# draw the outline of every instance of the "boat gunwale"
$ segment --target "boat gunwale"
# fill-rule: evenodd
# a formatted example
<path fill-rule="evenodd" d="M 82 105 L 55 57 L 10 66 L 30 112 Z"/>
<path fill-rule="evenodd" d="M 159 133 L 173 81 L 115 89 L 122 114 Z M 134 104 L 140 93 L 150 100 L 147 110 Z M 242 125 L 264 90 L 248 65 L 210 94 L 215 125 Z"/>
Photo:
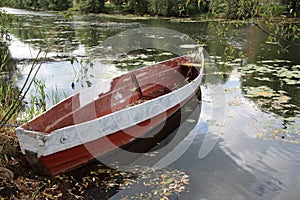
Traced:
<path fill-rule="evenodd" d="M 74 97 L 77 95 L 81 95 L 80 94 L 98 87 L 99 86 L 106 83 L 112 83 L 114 80 L 115 79 L 119 78 L 129 73 L 130 73 L 141 70 L 141 71 L 145 68 L 147 68 L 153 66 L 162 64 L 173 60 L 182 58 L 193 55 L 194 54 L 188 54 L 190 55 L 185 55 L 168 59 L 169 60 L 164 60 L 150 65 L 137 68 L 130 71 L 128 71 L 125 73 L 123 73 L 114 77 L 112 77 L 108 79 L 104 79 L 103 81 L 91 86 L 92 87 L 85 88 L 73 94 L 68 97 L 61 100 L 57 103 L 48 108 L 46 111 L 44 111 L 35 117 L 23 124 L 22 124 L 18 127 L 15 129 L 19 129 L 21 128 L 27 131 L 30 131 L 36 133 L 46 134 L 50 134 L 51 132 L 50 133 L 46 133 L 42 131 L 36 131 L 24 128 L 22 127 L 25 126 L 29 123 L 41 117 L 46 113 L 57 106 L 65 101 Z M 55 131 L 54 129 L 52 132 Z M 76 109 L 77 110 L 81 108 Z M 58 129 L 57 129 L 55 130 L 60 130 Z"/>

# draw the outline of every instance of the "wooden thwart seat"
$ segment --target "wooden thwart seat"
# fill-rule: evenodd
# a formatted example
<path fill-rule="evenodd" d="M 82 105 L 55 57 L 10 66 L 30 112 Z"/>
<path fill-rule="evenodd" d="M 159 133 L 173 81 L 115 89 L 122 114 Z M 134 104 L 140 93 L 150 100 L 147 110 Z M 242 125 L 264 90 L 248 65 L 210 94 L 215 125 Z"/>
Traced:
<path fill-rule="evenodd" d="M 155 97 L 148 96 L 143 94 L 142 90 L 137 79 L 136 75 L 133 73 L 131 73 L 131 77 L 132 81 L 134 84 L 136 88 L 136 92 L 138 93 L 139 97 L 139 99 L 144 100 L 150 100 L 154 98 Z"/>

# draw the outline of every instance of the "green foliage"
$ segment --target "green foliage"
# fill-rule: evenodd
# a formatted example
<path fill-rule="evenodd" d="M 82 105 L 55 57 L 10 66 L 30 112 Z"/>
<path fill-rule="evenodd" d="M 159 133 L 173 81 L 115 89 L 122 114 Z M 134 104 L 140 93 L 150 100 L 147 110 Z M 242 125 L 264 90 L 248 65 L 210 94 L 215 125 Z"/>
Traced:
<path fill-rule="evenodd" d="M 13 85 L 11 81 L 1 81 L 0 84 L 0 103 L 2 110 L 1 108 L 1 113 L 11 106 L 12 102 L 14 101 L 16 97 L 18 92 L 16 88 Z"/>
<path fill-rule="evenodd" d="M 1 43 L 0 41 L 0 80 L 10 76 L 13 70 L 14 71 L 16 68 L 16 64 L 14 60 L 11 57 L 8 47 L 8 43 L 2 41 Z"/>
<path fill-rule="evenodd" d="M 248 1 L 240 0 L 235 0 L 233 1 L 228 1 L 228 5 L 227 16 L 228 18 L 241 19 L 249 18 L 257 16 L 258 12 L 259 0 L 246 0 Z"/>
<path fill-rule="evenodd" d="M 225 18 L 230 19 L 248 19 L 254 17 L 269 16 L 267 17 L 279 16 L 285 14 L 290 17 L 294 17 L 299 16 L 300 10 L 300 3 L 297 3 L 297 0 L 282 0 L 281 2 L 276 0 L 271 0 L 267 1 L 263 0 L 247 0 L 249 1 L 241 0 L 212 0 L 209 4 L 209 10 L 213 16 Z"/>
<path fill-rule="evenodd" d="M 73 3 L 73 9 L 77 10 L 81 12 L 88 13 L 99 13 L 103 10 L 104 6 L 105 0 L 74 0 Z"/>
<path fill-rule="evenodd" d="M 50 95 L 49 100 L 51 100 L 52 105 L 54 105 L 60 102 L 62 99 L 60 94 L 61 92 L 57 87 L 56 85 L 55 88 L 51 90 L 51 97 Z M 68 95 L 64 92 L 63 93 L 63 98 L 67 98 Z"/>
<path fill-rule="evenodd" d="M 14 100 L 16 93 L 15 89 L 12 85 L 11 82 L 7 81 L 10 77 L 10 73 L 14 68 L 15 70 L 15 64 L 11 58 L 8 46 L 10 39 L 8 32 L 9 27 L 11 20 L 11 16 L 1 11 L 0 12 L 0 104 L 1 106 L 4 110 L 10 106 L 12 101 Z"/>
<path fill-rule="evenodd" d="M 72 7 L 72 0 L 3 0 L 2 4 L 5 6 L 20 8 L 30 9 L 37 10 L 66 10 Z"/>
<path fill-rule="evenodd" d="M 251 0 L 175 0 L 112 0 L 107 4 L 109 11 L 122 10 L 124 9 L 130 13 L 141 15 L 147 14 L 163 16 L 190 16 L 207 13 L 217 17 L 232 19 L 245 19 L 262 15 L 266 15 L 271 16 L 285 14 L 290 17 L 295 17 L 300 16 L 300 4 L 298 0 Z M 105 0 L 2 0 L 1 3 L 4 6 L 41 10 L 63 10 L 72 9 L 87 13 L 99 13 L 105 11 Z"/>
<path fill-rule="evenodd" d="M 39 110 L 44 111 L 46 110 L 46 97 L 49 97 L 47 96 L 45 91 L 46 87 L 45 81 L 40 80 L 36 79 L 34 79 L 34 84 L 36 95 L 34 95 L 35 99 L 35 105 L 37 105 Z"/>
<path fill-rule="evenodd" d="M 10 24 L 12 20 L 12 16 L 0 10 L 0 42 L 4 42 L 10 40 L 10 35 L 9 37 L 8 31 Z"/>
<path fill-rule="evenodd" d="M 38 0 L 38 7 L 44 10 L 56 10 L 60 11 L 62 10 L 66 10 L 72 7 L 72 1 L 70 0 Z"/>
<path fill-rule="evenodd" d="M 37 79 L 34 79 L 34 93 L 33 91 L 30 95 L 29 104 L 26 108 L 25 117 L 27 119 L 22 119 L 26 121 L 31 119 L 45 111 L 46 111 L 47 107 L 47 99 L 51 101 L 53 105 L 57 103 L 61 100 L 59 95 L 59 91 L 57 88 L 57 87 L 51 91 L 51 96 L 47 95 L 46 92 L 46 86 L 45 81 Z"/>
<path fill-rule="evenodd" d="M 300 36 L 299 28 L 293 19 L 288 18 L 284 15 L 285 6 L 278 4 L 278 1 L 272 0 L 267 2 L 260 0 L 243 1 L 239 0 L 230 1 L 224 0 L 216 0 L 211 3 L 210 8 L 213 15 L 216 16 L 226 18 L 237 19 L 240 21 L 235 21 L 229 20 L 217 22 L 211 27 L 212 33 L 211 31 L 210 37 L 215 37 L 214 39 L 220 41 L 225 46 L 225 50 L 224 54 L 226 59 L 230 59 L 233 55 L 241 55 L 243 58 L 243 54 L 236 45 L 231 42 L 231 35 L 239 36 L 241 35 L 240 31 L 245 27 L 252 26 L 259 29 L 265 33 L 268 37 L 267 43 L 273 44 L 278 46 L 278 54 L 289 52 L 289 48 Z"/>
<path fill-rule="evenodd" d="M 167 16 L 176 16 L 178 15 L 178 11 L 179 5 L 181 2 L 180 0 L 149 0 L 149 4 L 148 9 L 149 7 L 149 11 L 152 15 Z"/>
<path fill-rule="evenodd" d="M 8 48 L 8 42 L 10 41 L 10 37 L 8 33 L 8 30 L 11 19 L 10 15 L 7 14 L 1 11 L 0 12 L 0 75 L 3 71 L 9 69 L 7 68 L 10 58 L 10 54 Z"/>
<path fill-rule="evenodd" d="M 10 120 L 18 114 L 24 102 L 24 98 L 30 89 L 33 83 L 37 85 L 35 89 L 39 92 L 40 97 L 34 97 L 32 101 L 34 102 L 38 101 L 42 108 L 45 109 L 45 91 L 40 82 L 34 81 L 42 65 L 41 61 L 45 59 L 47 55 L 50 50 L 57 42 L 56 38 L 63 30 L 56 29 L 59 25 L 51 29 L 54 31 L 50 31 L 46 37 L 47 38 L 54 38 L 46 42 L 46 49 L 40 49 L 33 61 L 29 70 L 29 72 L 22 87 L 20 89 L 16 89 L 12 93 L 15 84 L 12 82 L 7 82 L 3 81 L 2 77 L 0 78 L 1 82 L 0 92 L 2 93 L 0 97 L 5 98 L 4 101 L 7 102 L 7 95 L 13 95 L 12 100 L 7 108 L 3 108 L 0 113 L 1 114 L 0 123 L 0 129 Z M 6 27 L 0 26 L 2 30 L 8 28 Z M 0 42 L 4 43 L 3 38 L 2 37 Z M 9 80 L 16 80 L 12 78 L 9 78 Z M 0 99 L 2 103 L 4 99 Z M 1 70 L 5 69 L 3 66 Z"/>
<path fill-rule="evenodd" d="M 209 9 L 209 3 L 211 3 L 207 0 L 186 0 L 185 7 L 186 7 L 186 11 L 188 15 L 195 15 L 199 13 L 199 12 L 202 13 L 207 13 Z"/>
<path fill-rule="evenodd" d="M 61 98 L 59 89 L 56 86 L 53 90 L 52 88 L 50 95 L 47 95 L 46 90 L 46 84 L 44 80 L 34 79 L 33 81 L 34 85 L 34 89 L 30 95 L 29 102 L 30 103 L 26 105 L 26 108 L 25 113 L 22 114 L 25 116 L 20 116 L 22 121 L 27 121 L 31 119 L 45 111 L 49 106 L 47 103 L 47 101 L 53 105 L 57 104 L 63 98 Z M 63 97 L 66 98 L 67 94 L 63 93 Z"/>
<path fill-rule="evenodd" d="M 178 16 L 179 12 L 179 4 L 180 4 L 183 2 L 179 0 L 149 0 L 149 10 L 152 15 L 169 16 Z"/>
<path fill-rule="evenodd" d="M 129 12 L 131 12 L 138 15 L 143 15 L 147 13 L 148 13 L 148 0 L 129 0 L 128 3 L 129 8 Z"/>
<path fill-rule="evenodd" d="M 89 58 L 85 59 L 80 59 L 74 58 L 70 60 L 74 71 L 74 76 L 73 81 L 71 85 L 73 89 L 75 89 L 75 85 L 79 83 L 82 88 L 86 86 L 89 87 L 93 86 L 92 85 L 92 81 L 91 83 L 90 78 L 94 78 L 94 75 L 89 72 L 90 69 L 93 69 L 94 65 L 92 61 Z"/>
<path fill-rule="evenodd" d="M 281 0 L 283 5 L 286 5 L 286 10 L 288 14 L 288 16 L 293 17 L 299 17 L 300 15 L 300 4 L 299 0 Z"/>
<path fill-rule="evenodd" d="M 199 12 L 198 7 L 197 7 L 194 5 L 189 5 L 186 7 L 187 13 L 187 15 L 190 16 L 194 16 L 198 14 Z"/>
<path fill-rule="evenodd" d="M 182 11 L 186 11 L 186 5 L 184 0 L 130 0 L 128 1 L 129 7 L 129 11 L 135 14 L 142 15 L 147 13 L 152 15 L 165 16 L 180 16 Z M 189 8 L 194 10 L 194 6 L 190 5 Z"/>
<path fill-rule="evenodd" d="M 25 122 L 32 119 L 46 110 L 49 106 L 54 105 L 61 101 L 62 99 L 67 97 L 66 93 L 63 93 L 63 95 L 61 98 L 61 91 L 56 87 L 52 89 L 50 95 L 46 95 L 46 86 L 45 81 L 44 81 L 36 79 L 34 81 L 34 90 L 30 95 L 28 104 L 25 107 L 25 111 L 19 114 L 20 121 Z"/>
<path fill-rule="evenodd" d="M 242 0 L 215 0 L 210 2 L 210 11 L 211 9 L 213 15 L 219 17 L 223 17 L 231 19 L 245 19 L 257 16 L 257 15 L 259 11 L 259 6 L 261 2 L 261 0 L 246 0 L 248 1 Z"/>
<path fill-rule="evenodd" d="M 128 2 L 125 0 L 111 0 L 110 2 L 114 4 L 115 5 L 120 6 Z"/>

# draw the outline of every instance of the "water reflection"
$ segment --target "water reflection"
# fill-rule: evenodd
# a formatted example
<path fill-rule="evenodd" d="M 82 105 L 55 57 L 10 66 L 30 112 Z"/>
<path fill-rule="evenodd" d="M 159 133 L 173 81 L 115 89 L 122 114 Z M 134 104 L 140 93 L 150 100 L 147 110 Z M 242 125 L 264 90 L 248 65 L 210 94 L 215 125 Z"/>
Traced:
<path fill-rule="evenodd" d="M 3 114 L 6 110 L 5 109 L 9 107 L 15 99 L 17 94 L 18 94 L 18 89 L 14 84 L 14 76 L 17 70 L 16 62 L 14 60 L 11 56 L 8 45 L 6 42 L 1 42 L 0 40 L 0 95 L 1 101 L 0 103 Z"/>
<path fill-rule="evenodd" d="M 4 80 L 8 80 L 12 78 L 12 76 L 13 72 L 17 69 L 16 67 L 16 63 L 14 59 L 13 59 L 11 54 L 9 50 L 9 44 L 8 44 L 5 42 L 0 42 L 0 69 L 1 75 L 0 73 L 1 79 L 4 78 L 6 79 Z"/>
<path fill-rule="evenodd" d="M 274 113 L 283 117 L 294 117 L 298 115 L 300 110 L 300 104 L 298 96 L 300 95 L 299 87 L 300 83 L 299 62 L 300 64 L 299 56 L 296 56 L 297 49 L 296 45 L 290 47 L 288 53 L 284 53 L 278 54 L 277 52 L 280 47 L 273 45 L 267 43 L 267 36 L 264 34 L 259 34 L 260 30 L 253 26 L 249 26 L 249 43 L 248 52 L 247 52 L 249 64 L 241 67 L 239 69 L 242 74 L 241 81 L 242 79 L 242 86 L 246 96 L 254 100 L 263 109 Z M 296 43 L 300 41 L 295 41 Z"/>
<path fill-rule="evenodd" d="M 273 129 L 281 129 L 282 121 L 274 116 L 266 113 L 262 113 L 259 108 L 248 99 L 244 98 L 239 84 L 239 73 L 235 70 L 230 76 L 229 80 L 225 83 L 224 87 L 226 94 L 226 117 L 220 140 L 208 155 L 202 159 L 197 158 L 198 152 L 211 125 L 206 123 L 210 117 L 206 115 L 213 106 L 210 98 L 214 93 L 214 88 L 210 84 L 203 94 L 204 96 L 202 113 L 195 141 L 187 153 L 170 166 L 182 169 L 191 175 L 191 179 L 190 192 L 182 194 L 180 198 L 185 199 L 255 199 L 296 199 L 298 192 L 296 188 L 292 189 L 286 189 L 299 182 L 300 175 L 297 171 L 297 166 L 299 163 L 299 154 L 294 152 L 299 152 L 299 145 L 285 143 L 284 139 L 278 137 L 276 142 L 262 140 L 256 135 L 262 132 L 267 134 Z M 189 166 L 184 163 L 191 163 Z M 268 129 L 265 124 L 269 124 Z"/>

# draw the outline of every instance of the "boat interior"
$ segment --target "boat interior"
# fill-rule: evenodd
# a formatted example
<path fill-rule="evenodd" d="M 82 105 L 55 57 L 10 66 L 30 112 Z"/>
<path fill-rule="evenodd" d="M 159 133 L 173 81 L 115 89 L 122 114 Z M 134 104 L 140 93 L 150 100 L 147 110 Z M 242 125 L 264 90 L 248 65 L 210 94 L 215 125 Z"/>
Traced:
<path fill-rule="evenodd" d="M 134 70 L 128 73 L 112 79 L 109 83 L 109 90 L 104 92 L 100 92 L 95 95 L 96 89 L 92 87 L 87 89 L 92 91 L 93 95 L 82 98 L 83 93 L 78 93 L 64 100 L 51 108 L 44 113 L 32 120 L 22 126 L 23 129 L 39 132 L 44 134 L 48 134 L 55 130 L 65 127 L 89 121 L 112 113 L 156 98 L 163 95 L 171 92 L 187 84 L 195 79 L 199 74 L 199 70 L 200 64 L 190 62 L 190 58 L 186 57 L 181 57 L 170 60 Z M 91 99 L 84 103 L 83 100 L 88 98 Z M 101 82 L 97 87 L 97 88 L 101 87 Z M 89 92 L 85 92 L 86 94 L 90 94 Z"/>

